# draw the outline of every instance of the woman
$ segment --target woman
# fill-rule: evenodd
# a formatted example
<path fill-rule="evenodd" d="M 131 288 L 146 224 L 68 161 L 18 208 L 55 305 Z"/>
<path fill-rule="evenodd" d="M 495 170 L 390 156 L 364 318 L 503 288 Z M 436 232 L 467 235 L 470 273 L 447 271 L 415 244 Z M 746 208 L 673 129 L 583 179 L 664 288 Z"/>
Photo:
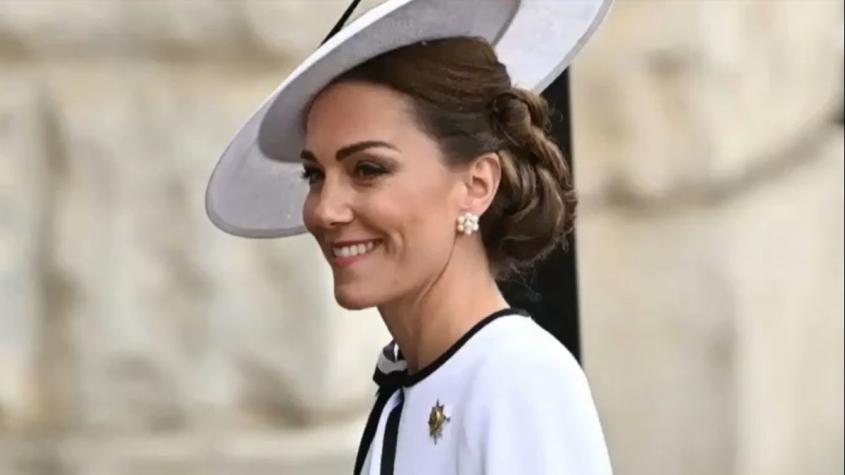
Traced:
<path fill-rule="evenodd" d="M 255 147 L 291 146 L 290 119 L 279 119 L 281 111 L 295 111 L 301 131 L 300 167 L 308 189 L 299 202 L 304 227 L 313 235 L 332 268 L 336 301 L 346 309 L 377 307 L 394 340 L 381 353 L 374 377 L 380 389 L 362 438 L 355 466 L 355 474 L 555 474 L 602 475 L 612 473 L 600 425 L 585 376 L 569 351 L 519 309 L 511 309 L 496 285 L 496 278 L 523 269 L 561 243 L 573 223 L 576 200 L 570 174 L 557 146 L 548 136 L 549 112 L 543 99 L 531 91 L 515 87 L 506 65 L 499 61 L 488 37 L 421 33 L 422 41 L 401 41 L 402 45 L 366 57 L 332 75 L 295 107 L 277 106 L 296 90 L 284 85 L 257 113 Z M 210 195 L 209 214 L 224 229 L 251 236 L 292 233 L 291 223 L 276 228 L 253 216 L 251 227 L 237 227 Z M 243 156 L 254 146 L 236 139 L 232 146 Z M 431 9 L 435 1 L 399 2 Z M 406 10 L 406 20 L 434 10 Z M 523 3 L 538 5 L 561 5 L 551 0 Z M 458 10 L 463 1 L 439 5 Z M 306 71 L 320 70 L 319 65 L 306 63 Z M 278 135 L 287 135 L 287 144 L 279 144 Z"/>

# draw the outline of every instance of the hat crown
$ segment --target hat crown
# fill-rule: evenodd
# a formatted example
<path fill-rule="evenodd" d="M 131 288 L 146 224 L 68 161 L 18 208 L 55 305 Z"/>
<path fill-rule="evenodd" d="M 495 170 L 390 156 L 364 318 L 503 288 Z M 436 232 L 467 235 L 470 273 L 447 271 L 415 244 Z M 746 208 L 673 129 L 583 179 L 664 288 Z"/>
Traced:
<path fill-rule="evenodd" d="M 211 176 L 206 194 L 206 210 L 211 221 L 222 230 L 238 236 L 260 238 L 288 236 L 305 232 L 300 211 L 309 187 L 302 179 L 298 155 L 304 143 L 303 112 L 315 95 L 340 74 L 373 57 L 399 47 L 426 40 L 459 36 L 481 36 L 493 45 L 500 60 L 507 68 L 514 86 L 539 92 L 565 69 L 605 16 L 612 0 L 386 0 L 338 31 L 296 68 L 258 108 L 237 133 L 220 158 Z"/>

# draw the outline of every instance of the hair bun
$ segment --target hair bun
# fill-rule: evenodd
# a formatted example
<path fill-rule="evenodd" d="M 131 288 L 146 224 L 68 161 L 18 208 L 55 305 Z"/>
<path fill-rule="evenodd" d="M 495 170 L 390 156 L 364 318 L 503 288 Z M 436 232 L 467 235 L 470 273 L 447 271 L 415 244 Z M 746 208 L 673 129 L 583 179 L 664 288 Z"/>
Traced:
<path fill-rule="evenodd" d="M 490 103 L 492 126 L 502 143 L 501 151 L 503 178 L 498 201 L 491 211 L 497 218 L 489 231 L 501 236 L 498 252 L 505 256 L 510 256 L 511 268 L 523 267 L 542 257 L 558 244 L 565 244 L 564 236 L 574 225 L 577 198 L 571 179 L 569 169 L 559 148 L 549 133 L 551 126 L 549 106 L 545 99 L 530 91 L 513 87 L 494 96 Z"/>
<path fill-rule="evenodd" d="M 494 126 L 499 126 L 503 135 L 512 140 L 514 145 L 523 146 L 530 137 L 531 128 L 536 128 L 545 133 L 550 130 L 549 108 L 547 102 L 541 97 L 529 91 L 517 88 L 511 88 L 494 96 L 490 103 L 490 107 Z M 517 137 L 511 136 L 514 132 L 518 133 Z"/>

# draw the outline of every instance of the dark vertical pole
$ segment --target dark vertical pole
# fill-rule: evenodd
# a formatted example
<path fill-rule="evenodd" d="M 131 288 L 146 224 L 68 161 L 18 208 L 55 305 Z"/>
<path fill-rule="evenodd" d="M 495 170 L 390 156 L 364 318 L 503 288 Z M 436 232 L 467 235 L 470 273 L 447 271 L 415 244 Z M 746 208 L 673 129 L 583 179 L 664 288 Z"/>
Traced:
<path fill-rule="evenodd" d="M 515 279 L 500 283 L 505 296 L 512 305 L 526 309 L 532 314 L 537 322 L 551 333 L 566 346 L 576 359 L 581 360 L 580 348 L 575 236 L 571 232 L 567 237 L 567 251 L 557 249 L 547 258 L 536 266 L 522 281 Z M 564 72 L 542 93 L 554 111 L 552 134 L 557 141 L 572 171 L 573 163 L 569 84 L 569 69 Z"/>

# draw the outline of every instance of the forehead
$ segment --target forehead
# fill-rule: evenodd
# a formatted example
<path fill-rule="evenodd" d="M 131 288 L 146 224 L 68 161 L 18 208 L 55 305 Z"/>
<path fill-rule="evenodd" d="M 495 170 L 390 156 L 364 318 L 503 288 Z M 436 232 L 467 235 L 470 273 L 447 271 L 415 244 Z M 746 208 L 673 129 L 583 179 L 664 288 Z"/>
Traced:
<path fill-rule="evenodd" d="M 418 128 L 411 111 L 411 105 L 403 95 L 387 87 L 359 82 L 342 82 L 330 86 L 319 94 L 313 102 L 306 118 L 306 148 L 315 151 L 365 140 L 381 140 L 390 142 L 400 147 L 403 142 L 419 140 L 423 132 Z"/>

